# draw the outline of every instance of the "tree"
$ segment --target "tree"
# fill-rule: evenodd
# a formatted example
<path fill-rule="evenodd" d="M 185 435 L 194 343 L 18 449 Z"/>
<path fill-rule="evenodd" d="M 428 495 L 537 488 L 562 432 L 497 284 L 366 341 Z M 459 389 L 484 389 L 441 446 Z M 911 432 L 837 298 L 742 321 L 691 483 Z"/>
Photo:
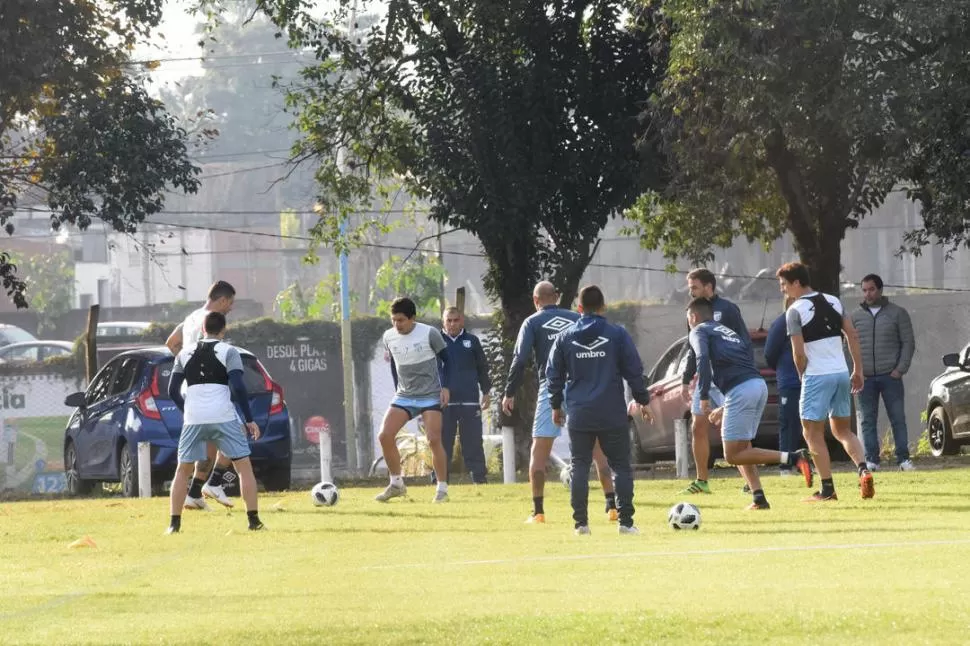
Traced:
<path fill-rule="evenodd" d="M 441 286 L 446 279 L 446 271 L 436 256 L 422 252 L 405 261 L 397 256 L 392 256 L 380 266 L 375 275 L 370 301 L 376 315 L 390 318 L 391 314 L 390 308 L 393 299 L 399 296 L 406 296 L 412 299 L 415 303 L 419 317 L 430 317 L 437 318 L 441 312 L 442 299 Z"/>
<path fill-rule="evenodd" d="M 669 258 L 686 257 L 702 262 L 711 259 L 713 246 L 729 246 L 738 235 L 769 245 L 789 230 L 801 260 L 812 268 L 814 287 L 838 294 L 841 246 L 846 231 L 883 202 L 888 192 L 901 183 L 933 213 L 928 196 L 938 175 L 932 174 L 926 137 L 941 129 L 938 115 L 927 126 L 926 91 L 943 83 L 949 75 L 939 56 L 956 57 L 953 47 L 965 52 L 967 18 L 960 2 L 803 0 L 748 0 L 733 2 L 666 0 L 665 10 L 675 26 L 667 77 L 650 111 L 662 125 L 674 176 L 664 192 L 648 191 L 631 211 L 645 247 L 662 249 Z M 959 104 L 949 99 L 940 112 L 956 109 L 961 116 L 969 94 L 964 83 Z M 950 182 L 941 192 L 965 191 L 966 179 Z"/>
<path fill-rule="evenodd" d="M 352 5 L 366 11 L 367 1 L 340 0 L 336 9 L 318 20 L 311 13 L 313 3 L 306 0 L 265 0 L 261 4 L 295 47 L 313 49 L 318 63 L 303 70 L 300 84 L 290 89 L 288 101 L 303 135 L 301 149 L 319 165 L 320 200 L 328 214 L 314 230 L 322 240 L 335 241 L 346 214 L 371 201 L 372 187 L 390 177 L 399 179 L 409 193 L 430 203 L 430 218 L 444 226 L 466 230 L 478 238 L 489 261 L 484 287 L 502 306 L 502 337 L 510 345 L 523 319 L 534 311 L 530 291 L 541 276 L 558 284 L 564 305 L 571 305 L 605 223 L 633 203 L 644 174 L 656 178 L 657 160 L 650 146 L 638 150 L 634 143 L 651 125 L 639 117 L 665 66 L 666 39 L 658 7 L 629 0 L 515 0 L 511 2 L 440 0 L 389 0 L 382 18 L 351 36 L 343 29 Z"/>
<path fill-rule="evenodd" d="M 160 20 L 163 0 L 102 0 L 87 2 L 60 0 L 5 0 L 0 6 L 0 227 L 13 234 L 12 218 L 17 207 L 49 211 L 53 229 L 66 222 L 84 229 L 97 217 L 119 231 L 132 233 L 141 222 L 162 209 L 166 188 L 196 191 L 198 170 L 186 159 L 186 135 L 160 103 L 147 95 L 139 80 L 139 67 L 128 56 L 134 46 L 149 36 Z M 5 290 L 19 307 L 27 307 L 26 284 L 19 277 L 8 253 L 0 251 L 0 272 Z"/>
<path fill-rule="evenodd" d="M 27 256 L 12 253 L 10 260 L 17 268 L 17 277 L 25 283 L 25 297 L 29 298 L 31 306 L 38 314 L 40 333 L 54 329 L 58 319 L 72 309 L 74 303 L 75 285 L 75 272 L 73 262 L 69 254 L 64 249 L 46 254 Z"/>

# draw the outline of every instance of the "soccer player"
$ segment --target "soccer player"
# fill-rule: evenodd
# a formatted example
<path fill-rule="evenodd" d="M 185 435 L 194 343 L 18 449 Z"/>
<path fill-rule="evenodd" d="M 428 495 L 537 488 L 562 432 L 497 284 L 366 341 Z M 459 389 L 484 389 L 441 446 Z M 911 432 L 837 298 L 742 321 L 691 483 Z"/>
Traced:
<path fill-rule="evenodd" d="M 196 463 L 186 502 L 186 508 L 209 511 L 204 497 L 209 497 L 230 509 L 233 505 L 232 501 L 225 493 L 222 485 L 224 472 L 229 468 L 230 460 L 224 455 L 217 452 L 215 444 L 211 442 L 207 444 L 207 455 Z M 183 348 L 202 340 L 204 334 L 203 327 L 205 319 L 210 312 L 217 312 L 226 315 L 231 311 L 234 303 L 235 291 L 234 287 L 226 281 L 218 281 L 209 288 L 206 304 L 188 315 L 182 323 L 178 325 L 166 341 L 166 345 L 174 355 L 178 355 Z M 207 483 L 205 477 L 212 469 Z"/>
<path fill-rule="evenodd" d="M 857 468 L 862 498 L 872 498 L 875 492 L 872 474 L 866 464 L 863 446 L 851 429 L 851 394 L 860 392 L 863 386 L 862 362 L 858 335 L 838 297 L 817 292 L 811 288 L 809 268 L 800 263 L 787 263 L 776 271 L 782 293 L 795 299 L 786 312 L 788 330 L 796 367 L 802 377 L 800 413 L 805 438 L 822 482 L 821 489 L 806 501 L 837 501 L 832 475 L 830 455 L 825 441 L 825 421 L 828 416 L 834 437 L 840 441 Z M 850 375 L 844 355 L 842 341 L 844 336 L 854 365 Z"/>
<path fill-rule="evenodd" d="M 691 401 L 692 427 L 692 453 L 695 461 L 696 475 L 695 480 L 680 494 L 712 493 L 708 483 L 709 473 L 710 445 L 710 425 L 709 416 L 701 411 L 699 393 L 695 383 L 692 389 L 687 386 L 695 380 L 696 370 L 696 359 L 693 348 L 689 348 L 685 370 L 682 376 L 682 395 L 685 401 Z M 724 325 L 750 344 L 749 332 L 737 305 L 730 301 L 716 294 L 716 277 L 712 272 L 704 268 L 697 268 L 688 273 L 687 278 L 688 288 L 691 298 L 706 298 L 711 302 L 713 310 L 713 321 Z M 716 386 L 710 389 L 709 395 L 715 407 L 719 407 L 723 401 L 723 393 Z"/>
<path fill-rule="evenodd" d="M 556 336 L 580 318 L 580 313 L 558 307 L 559 295 L 552 283 L 543 280 L 534 287 L 533 302 L 537 312 L 525 320 L 519 330 L 502 405 L 505 415 L 511 415 L 515 402 L 515 395 L 521 383 L 528 358 L 534 356 L 536 374 L 539 382 L 538 395 L 533 424 L 533 440 L 531 448 L 529 474 L 532 491 L 534 508 L 526 523 L 545 523 L 545 516 L 543 503 L 546 465 L 551 453 L 555 439 L 561 435 L 561 429 L 553 423 L 549 395 L 546 385 L 546 367 L 550 351 Z M 614 485 L 605 454 L 598 444 L 594 450 L 593 457 L 606 500 L 606 512 L 610 521 L 615 521 L 619 518 L 616 506 Z"/>
<path fill-rule="evenodd" d="M 482 411 L 488 409 L 490 401 L 491 380 L 488 373 L 488 364 L 479 337 L 464 330 L 464 317 L 457 307 L 449 307 L 443 313 L 443 337 L 446 342 L 451 374 L 449 403 L 442 413 L 442 439 L 448 466 L 451 462 L 456 435 L 460 434 L 462 456 L 475 484 L 486 484 L 486 464 L 483 444 Z"/>
<path fill-rule="evenodd" d="M 594 447 L 600 446 L 614 475 L 620 534 L 639 534 L 633 523 L 633 479 L 627 405 L 625 401 L 623 381 L 629 383 L 634 400 L 645 419 L 653 420 L 648 406 L 649 396 L 643 376 L 642 362 L 631 338 L 624 328 L 606 321 L 604 295 L 598 286 L 587 286 L 579 293 L 583 316 L 559 335 L 553 342 L 546 370 L 546 385 L 554 423 L 558 428 L 567 423 L 566 408 L 568 408 L 568 427 L 572 456 L 571 502 L 576 535 L 590 534 L 588 522 L 588 478 Z"/>
<path fill-rule="evenodd" d="M 416 321 L 416 307 L 412 299 L 401 297 L 391 303 L 391 319 L 393 327 L 384 333 L 383 342 L 390 357 L 390 366 L 396 392 L 384 417 L 379 439 L 391 482 L 375 499 L 383 503 L 407 493 L 401 472 L 400 455 L 396 442 L 397 434 L 409 420 L 421 415 L 432 454 L 434 471 L 439 477 L 433 503 L 448 502 L 447 461 L 441 437 L 442 421 L 442 408 L 449 404 L 449 360 L 446 343 L 437 329 Z"/>
<path fill-rule="evenodd" d="M 255 441 L 260 435 L 260 430 L 253 420 L 243 379 L 243 365 L 238 349 L 222 341 L 227 326 L 223 313 L 213 311 L 206 315 L 203 323 L 204 337 L 200 342 L 187 345 L 176 357 L 168 392 L 172 400 L 183 412 L 183 424 L 178 447 L 178 465 L 171 487 L 171 521 L 167 533 L 178 533 L 181 529 L 181 514 L 187 492 L 187 480 L 196 463 L 204 458 L 207 442 L 215 443 L 222 454 L 228 456 L 240 477 L 240 488 L 247 510 L 249 529 L 255 531 L 265 528 L 259 518 L 256 483 L 250 459 L 250 450 L 246 437 L 247 432 Z M 245 420 L 245 428 L 240 421 L 230 391 L 234 391 Z M 183 382 L 188 386 L 183 400 L 181 389 Z"/>
<path fill-rule="evenodd" d="M 749 510 L 766 510 L 770 508 L 761 485 L 757 464 L 785 464 L 798 469 L 805 478 L 807 486 L 811 486 L 813 476 L 807 454 L 803 450 L 786 452 L 755 448 L 751 443 L 756 435 L 768 396 L 767 386 L 756 367 L 750 340 L 742 337 L 727 326 L 713 320 L 713 304 L 706 298 L 694 298 L 686 308 L 690 330 L 689 341 L 696 358 L 698 379 L 697 388 L 702 414 L 712 416 L 711 398 L 712 382 L 724 393 L 724 404 L 713 416 L 715 421 L 720 421 L 722 442 L 725 460 L 739 468 L 754 498 Z"/>

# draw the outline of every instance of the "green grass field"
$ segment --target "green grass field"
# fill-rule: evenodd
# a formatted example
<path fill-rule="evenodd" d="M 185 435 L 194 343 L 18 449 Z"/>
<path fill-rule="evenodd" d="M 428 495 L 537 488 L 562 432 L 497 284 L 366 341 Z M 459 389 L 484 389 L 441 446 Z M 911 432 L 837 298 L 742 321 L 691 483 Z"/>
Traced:
<path fill-rule="evenodd" d="M 0 639 L 1 643 L 316 644 L 708 643 L 725 644 L 966 643 L 970 616 L 970 469 L 877 474 L 877 498 L 861 501 L 851 474 L 836 475 L 842 501 L 821 506 L 801 503 L 808 490 L 794 478 L 765 477 L 771 512 L 744 512 L 739 478 L 715 479 L 715 494 L 698 499 L 704 518 L 700 532 L 675 532 L 666 526 L 666 512 L 684 483 L 668 479 L 636 482 L 638 537 L 619 536 L 602 514 L 600 489 L 591 491 L 592 537 L 573 536 L 566 491 L 557 483 L 548 487 L 546 526 L 523 525 L 531 504 L 527 485 L 454 486 L 449 504 L 431 505 L 432 488 L 412 486 L 409 499 L 382 505 L 371 500 L 377 489 L 343 489 L 336 508 L 312 508 L 306 491 L 260 499 L 267 533 L 248 533 L 243 512 L 185 512 L 182 535 L 164 536 L 168 501 L 109 498 L 0 504 Z M 98 547 L 71 549 L 69 543 L 89 535 Z"/>

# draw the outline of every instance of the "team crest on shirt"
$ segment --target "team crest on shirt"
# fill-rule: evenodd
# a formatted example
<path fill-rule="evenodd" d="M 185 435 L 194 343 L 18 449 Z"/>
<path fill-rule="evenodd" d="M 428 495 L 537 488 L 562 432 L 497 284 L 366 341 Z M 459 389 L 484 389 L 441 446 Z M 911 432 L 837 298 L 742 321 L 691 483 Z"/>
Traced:
<path fill-rule="evenodd" d="M 717 322 L 720 322 L 722 317 L 722 312 L 718 311 L 714 311 L 713 314 L 713 320 Z"/>
<path fill-rule="evenodd" d="M 467 349 L 471 349 L 472 345 L 471 341 L 466 339 L 467 340 L 463 340 L 462 345 Z"/>

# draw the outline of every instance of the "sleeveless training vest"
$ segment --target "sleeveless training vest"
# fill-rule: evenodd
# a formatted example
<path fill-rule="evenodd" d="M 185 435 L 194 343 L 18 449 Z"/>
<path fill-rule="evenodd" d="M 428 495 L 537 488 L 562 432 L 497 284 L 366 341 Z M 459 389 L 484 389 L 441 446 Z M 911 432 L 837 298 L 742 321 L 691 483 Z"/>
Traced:
<path fill-rule="evenodd" d="M 814 315 L 810 323 L 802 325 L 802 333 L 803 339 L 807 343 L 828 338 L 838 337 L 842 336 L 842 316 L 820 292 L 812 296 L 804 296 L 800 298 L 811 302 Z"/>
<path fill-rule="evenodd" d="M 204 384 L 210 384 L 229 385 L 229 380 L 227 368 L 218 357 L 215 350 L 218 343 L 206 342 L 199 342 L 190 358 L 184 367 L 185 380 L 188 386 Z"/>

